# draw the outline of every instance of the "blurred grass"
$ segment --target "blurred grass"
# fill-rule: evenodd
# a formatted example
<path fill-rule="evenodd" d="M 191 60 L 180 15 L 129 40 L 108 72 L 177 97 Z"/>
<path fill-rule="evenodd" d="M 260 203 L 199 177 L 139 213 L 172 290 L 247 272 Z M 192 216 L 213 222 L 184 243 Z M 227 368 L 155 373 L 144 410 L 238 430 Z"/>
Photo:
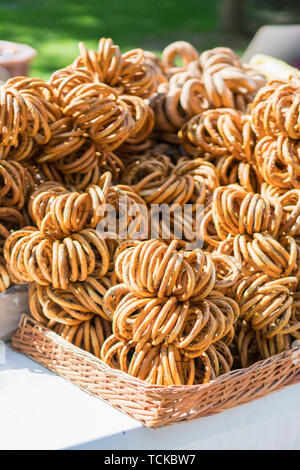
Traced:
<path fill-rule="evenodd" d="M 200 50 L 220 44 L 214 34 L 217 24 L 217 1 L 207 0 L 52 0 L 0 0 L 0 39 L 26 43 L 37 49 L 38 55 L 32 64 L 31 75 L 35 75 L 46 79 L 55 70 L 71 63 L 78 54 L 78 41 L 84 41 L 89 48 L 96 48 L 98 39 L 102 37 L 110 37 L 121 47 L 122 51 L 137 47 L 159 51 L 171 41 L 182 39 L 193 42 Z M 237 44 L 237 48 L 242 50 L 246 44 L 242 41 Z"/>

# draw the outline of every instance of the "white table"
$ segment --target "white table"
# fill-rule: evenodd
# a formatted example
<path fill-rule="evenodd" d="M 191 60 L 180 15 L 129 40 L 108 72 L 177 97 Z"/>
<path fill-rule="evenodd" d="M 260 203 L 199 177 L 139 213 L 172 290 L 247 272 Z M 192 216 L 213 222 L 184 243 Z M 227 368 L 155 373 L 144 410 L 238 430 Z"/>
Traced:
<path fill-rule="evenodd" d="M 27 358 L 6 348 L 6 364 L 0 366 L 0 449 L 105 449 L 109 450 L 118 449 L 280 449 L 300 449 L 300 383 L 256 401 L 213 416 L 154 430 L 146 428 L 107 404 L 83 392 L 75 386 Z"/>

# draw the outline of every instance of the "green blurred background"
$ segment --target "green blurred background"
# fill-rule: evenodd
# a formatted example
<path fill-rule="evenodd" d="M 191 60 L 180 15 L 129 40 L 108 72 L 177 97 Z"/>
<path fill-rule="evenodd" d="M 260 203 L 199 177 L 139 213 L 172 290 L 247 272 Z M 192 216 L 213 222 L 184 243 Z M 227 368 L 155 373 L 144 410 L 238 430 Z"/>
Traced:
<path fill-rule="evenodd" d="M 276 0 L 126 0 L 14 0 L 8 1 L 0 0 L 0 39 L 26 43 L 35 48 L 39 54 L 32 64 L 30 74 L 47 79 L 52 72 L 71 63 L 78 54 L 77 42 L 83 41 L 91 48 L 96 48 L 98 39 L 103 36 L 112 38 L 124 51 L 132 48 L 141 47 L 158 52 L 170 42 L 180 39 L 190 41 L 200 50 L 222 45 L 233 47 L 238 53 L 242 53 L 251 37 L 259 26 L 268 23 L 295 23 L 299 17 L 299 2 Z"/>

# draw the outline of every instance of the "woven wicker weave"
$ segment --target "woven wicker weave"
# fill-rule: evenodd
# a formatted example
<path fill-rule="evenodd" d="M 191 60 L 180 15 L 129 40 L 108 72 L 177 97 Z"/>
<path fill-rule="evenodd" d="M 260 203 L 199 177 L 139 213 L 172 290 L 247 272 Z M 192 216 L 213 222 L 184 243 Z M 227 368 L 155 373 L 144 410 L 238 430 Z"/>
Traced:
<path fill-rule="evenodd" d="M 248 368 L 233 371 L 225 374 L 205 385 L 177 386 L 157 386 L 149 385 L 127 374 L 109 367 L 96 357 L 76 347 L 41 325 L 26 315 L 22 315 L 18 329 L 12 339 L 11 348 L 28 356 L 45 367 L 77 385 L 83 390 L 96 397 L 101 398 L 148 427 L 158 427 L 185 420 L 189 420 L 218 413 L 224 410 L 262 397 L 289 385 L 300 382 L 300 347 L 295 348 L 259 362 Z"/>

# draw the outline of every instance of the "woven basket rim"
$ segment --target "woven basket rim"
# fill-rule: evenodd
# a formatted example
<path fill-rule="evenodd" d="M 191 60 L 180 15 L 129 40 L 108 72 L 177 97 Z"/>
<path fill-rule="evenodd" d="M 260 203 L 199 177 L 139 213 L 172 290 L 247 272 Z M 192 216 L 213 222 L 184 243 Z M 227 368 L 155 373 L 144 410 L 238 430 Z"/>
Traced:
<path fill-rule="evenodd" d="M 111 372 L 124 377 L 124 379 L 136 382 L 141 386 L 151 392 L 159 391 L 160 393 L 164 391 L 168 392 L 172 391 L 177 392 L 180 390 L 202 390 L 223 381 L 230 382 L 230 379 L 236 379 L 237 376 L 245 375 L 270 363 L 277 362 L 277 359 L 284 359 L 294 352 L 300 352 L 300 345 L 289 349 L 265 359 L 258 361 L 246 368 L 235 369 L 221 375 L 205 384 L 181 385 L 152 385 L 125 372 L 111 367 L 99 358 L 66 340 L 56 333 L 37 321 L 29 315 L 24 313 L 20 319 L 18 327 L 22 326 L 24 322 L 33 324 L 33 328 L 38 328 L 46 333 L 44 334 L 59 346 L 65 347 L 80 356 L 104 367 Z M 300 362 L 299 364 L 299 374 L 300 372 Z"/>
<path fill-rule="evenodd" d="M 187 385 L 176 385 L 166 386 L 149 384 L 118 369 L 114 369 L 92 354 L 87 352 L 64 339 L 28 315 L 23 313 L 18 328 L 12 339 L 11 348 L 16 351 L 26 355 L 36 362 L 78 386 L 84 391 L 97 398 L 107 402 L 124 413 L 150 428 L 155 428 L 202 417 L 209 416 L 262 397 L 300 381 L 300 359 L 298 363 L 298 352 L 300 357 L 300 346 L 258 362 L 247 368 L 231 371 L 205 384 Z M 292 360 L 295 351 L 297 360 Z"/>

